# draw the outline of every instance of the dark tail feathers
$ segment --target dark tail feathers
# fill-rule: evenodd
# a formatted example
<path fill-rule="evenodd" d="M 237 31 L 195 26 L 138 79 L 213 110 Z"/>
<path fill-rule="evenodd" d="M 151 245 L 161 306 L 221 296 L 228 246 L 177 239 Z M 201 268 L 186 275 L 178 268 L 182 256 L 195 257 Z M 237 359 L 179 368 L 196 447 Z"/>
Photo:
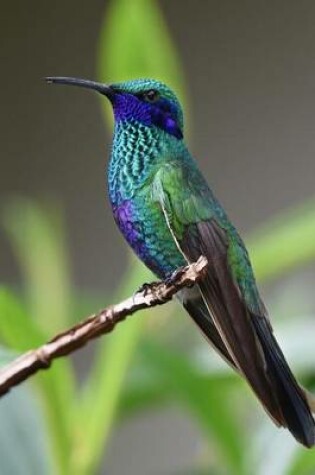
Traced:
<path fill-rule="evenodd" d="M 306 395 L 295 379 L 274 336 L 267 320 L 258 316 L 254 315 L 252 320 L 264 353 L 267 365 L 267 373 L 271 380 L 285 420 L 287 427 L 298 441 L 307 447 L 311 447 L 315 445 L 315 423 L 307 400 Z"/>

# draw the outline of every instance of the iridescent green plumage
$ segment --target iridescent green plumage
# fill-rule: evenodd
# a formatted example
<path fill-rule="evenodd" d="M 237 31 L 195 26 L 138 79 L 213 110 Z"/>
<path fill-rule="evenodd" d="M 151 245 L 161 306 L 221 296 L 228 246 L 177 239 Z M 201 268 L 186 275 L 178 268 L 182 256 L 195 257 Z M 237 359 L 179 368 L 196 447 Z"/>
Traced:
<path fill-rule="evenodd" d="M 315 426 L 306 394 L 296 381 L 273 334 L 266 310 L 260 298 L 247 251 L 240 237 L 220 204 L 213 194 L 183 141 L 183 115 L 180 104 L 173 92 L 165 85 L 151 79 L 131 81 L 110 86 L 64 78 L 52 78 L 53 82 L 75 84 L 95 89 L 108 97 L 112 104 L 115 117 L 114 139 L 108 177 L 109 195 L 115 219 L 126 240 L 148 267 L 160 277 L 166 277 L 180 266 L 198 259 L 200 255 L 205 255 L 209 262 L 205 277 L 198 286 L 181 291 L 179 297 L 183 305 L 209 341 L 231 366 L 246 379 L 271 417 L 277 424 L 288 428 L 301 443 L 309 447 L 315 444 Z"/>

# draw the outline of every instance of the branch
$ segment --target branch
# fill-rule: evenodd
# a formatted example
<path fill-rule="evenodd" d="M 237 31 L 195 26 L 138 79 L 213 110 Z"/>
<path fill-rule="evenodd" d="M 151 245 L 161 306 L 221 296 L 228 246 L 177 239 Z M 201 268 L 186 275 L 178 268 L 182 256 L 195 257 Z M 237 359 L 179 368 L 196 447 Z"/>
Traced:
<path fill-rule="evenodd" d="M 50 341 L 38 348 L 25 353 L 0 370 L 0 396 L 5 394 L 12 388 L 42 369 L 48 369 L 54 359 L 67 355 L 80 348 L 93 339 L 103 334 L 111 332 L 119 322 L 123 321 L 126 317 L 140 310 L 163 304 L 171 300 L 174 295 L 182 288 L 192 286 L 204 275 L 207 265 L 207 259 L 201 255 L 197 262 L 178 270 L 166 281 L 157 282 L 146 284 L 131 297 L 117 304 L 104 309 L 92 315 L 82 322 L 56 336 Z"/>

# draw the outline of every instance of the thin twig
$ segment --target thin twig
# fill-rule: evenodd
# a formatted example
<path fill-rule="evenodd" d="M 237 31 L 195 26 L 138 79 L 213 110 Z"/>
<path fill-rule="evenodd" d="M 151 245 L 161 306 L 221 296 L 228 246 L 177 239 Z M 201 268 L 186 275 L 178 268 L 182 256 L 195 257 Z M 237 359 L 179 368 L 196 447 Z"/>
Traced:
<path fill-rule="evenodd" d="M 179 269 L 173 276 L 166 281 L 157 282 L 145 285 L 141 290 L 137 291 L 134 295 L 119 303 L 104 309 L 92 315 L 85 320 L 62 333 L 56 336 L 51 340 L 37 349 L 28 351 L 16 359 L 0 370 L 0 396 L 8 392 L 12 387 L 17 385 L 28 378 L 33 374 L 42 369 L 47 369 L 55 358 L 61 357 L 69 354 L 85 345 L 89 341 L 103 334 L 111 332 L 115 328 L 116 324 L 122 321 L 128 316 L 140 310 L 164 304 L 170 300 L 178 291 L 187 286 L 191 286 L 199 280 L 204 274 L 207 265 L 207 261 L 205 257 L 201 256 L 198 261 L 184 268 Z"/>

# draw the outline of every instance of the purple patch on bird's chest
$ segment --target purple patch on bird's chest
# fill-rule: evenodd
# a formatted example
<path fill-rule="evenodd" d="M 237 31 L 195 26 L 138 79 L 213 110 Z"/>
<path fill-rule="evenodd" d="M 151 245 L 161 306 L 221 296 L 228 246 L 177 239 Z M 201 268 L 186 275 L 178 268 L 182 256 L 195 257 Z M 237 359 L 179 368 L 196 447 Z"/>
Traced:
<path fill-rule="evenodd" d="M 134 251 L 145 264 L 154 272 L 156 272 L 157 266 L 157 262 L 150 255 L 150 253 L 145 241 L 145 236 L 143 228 L 143 223 L 134 208 L 132 201 L 126 200 L 117 207 L 113 206 L 113 212 L 115 220 L 120 230 L 127 241 Z"/>
<path fill-rule="evenodd" d="M 121 231 L 128 242 L 132 246 L 136 244 L 141 238 L 139 226 L 137 223 L 137 219 L 131 201 L 124 201 L 121 205 L 113 208 L 114 217 Z"/>

